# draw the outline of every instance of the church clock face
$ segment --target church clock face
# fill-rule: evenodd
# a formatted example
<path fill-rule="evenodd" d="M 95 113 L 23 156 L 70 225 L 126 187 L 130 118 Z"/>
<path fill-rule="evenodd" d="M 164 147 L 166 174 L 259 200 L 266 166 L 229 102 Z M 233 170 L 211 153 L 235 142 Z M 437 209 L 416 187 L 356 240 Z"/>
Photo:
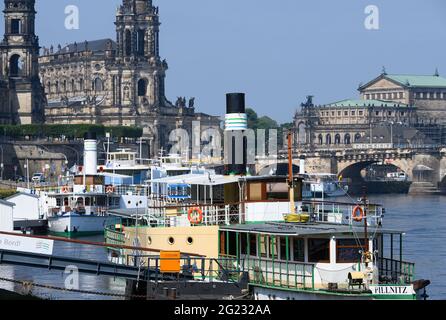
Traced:
<path fill-rule="evenodd" d="M 100 68 L 102 68 L 100 64 L 96 64 L 95 66 L 95 70 L 98 71 L 102 69 Z"/>

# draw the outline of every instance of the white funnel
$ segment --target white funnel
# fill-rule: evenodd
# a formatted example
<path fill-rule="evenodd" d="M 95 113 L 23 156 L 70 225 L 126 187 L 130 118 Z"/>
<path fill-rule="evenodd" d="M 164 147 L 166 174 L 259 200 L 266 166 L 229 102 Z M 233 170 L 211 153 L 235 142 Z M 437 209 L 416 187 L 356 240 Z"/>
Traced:
<path fill-rule="evenodd" d="M 88 175 L 96 175 L 97 173 L 97 141 L 96 134 L 94 133 L 87 133 L 84 137 L 84 166 L 85 174 Z"/>

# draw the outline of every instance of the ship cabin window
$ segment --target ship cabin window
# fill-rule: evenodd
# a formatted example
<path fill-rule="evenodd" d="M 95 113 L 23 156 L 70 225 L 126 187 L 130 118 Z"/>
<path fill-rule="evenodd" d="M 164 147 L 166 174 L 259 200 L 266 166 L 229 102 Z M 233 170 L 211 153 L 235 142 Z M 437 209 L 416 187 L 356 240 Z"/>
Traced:
<path fill-rule="evenodd" d="M 312 263 L 329 263 L 330 261 L 330 239 L 308 239 L 308 261 Z"/>
<path fill-rule="evenodd" d="M 90 206 L 91 204 L 91 199 L 88 197 L 86 197 L 85 200 L 85 206 Z"/>
<path fill-rule="evenodd" d="M 249 195 L 248 200 L 251 201 L 259 201 L 264 199 L 264 195 L 263 197 L 264 192 L 263 187 L 265 186 L 261 183 L 252 183 L 250 184 L 249 185 Z"/>
<path fill-rule="evenodd" d="M 220 253 L 221 255 L 225 255 L 226 253 L 226 232 L 222 231 L 221 233 L 220 231 L 219 241 Z"/>
<path fill-rule="evenodd" d="M 289 188 L 287 183 L 285 182 L 277 182 L 273 183 L 267 183 L 266 188 L 266 192 L 267 200 L 287 199 L 289 196 Z"/>
<path fill-rule="evenodd" d="M 355 263 L 361 260 L 361 256 L 360 251 L 364 250 L 365 246 L 364 244 L 364 240 L 359 241 L 358 239 L 337 239 L 336 244 L 336 263 Z"/>
<path fill-rule="evenodd" d="M 227 254 L 230 256 L 237 256 L 237 234 L 233 232 L 229 232 L 228 234 L 227 241 L 227 245 L 226 243 L 227 249 Z"/>
<path fill-rule="evenodd" d="M 79 206 L 83 206 L 84 204 L 84 199 L 81 197 L 80 196 L 77 200 L 76 205 Z"/>
<path fill-rule="evenodd" d="M 280 254 L 279 259 L 283 261 L 288 261 L 290 258 L 289 241 L 288 243 L 289 239 L 288 237 L 278 237 L 277 240 L 280 250 L 279 251 Z"/>
<path fill-rule="evenodd" d="M 278 240 L 276 237 L 267 235 L 260 235 L 259 238 L 259 247 L 260 251 L 258 257 L 262 258 L 271 259 L 278 259 Z M 252 247 L 251 245 L 251 250 L 253 250 Z"/>
<path fill-rule="evenodd" d="M 64 206 L 69 206 L 69 201 L 68 197 L 65 197 L 63 201 L 64 202 Z"/>
<path fill-rule="evenodd" d="M 21 23 L 20 19 L 12 19 L 11 22 L 11 33 L 14 34 L 20 34 L 21 32 Z"/>
<path fill-rule="evenodd" d="M 56 198 L 56 205 L 57 207 L 61 207 L 62 203 L 62 199 L 60 198 Z"/>
<path fill-rule="evenodd" d="M 292 243 L 293 261 L 304 262 L 305 260 L 305 254 L 304 243 L 304 239 L 300 238 L 294 238 L 289 242 Z"/>
<path fill-rule="evenodd" d="M 240 233 L 239 238 L 240 236 L 240 253 L 243 255 L 247 255 L 248 253 L 248 234 L 244 233 Z"/>
<path fill-rule="evenodd" d="M 278 240 L 276 237 L 272 236 L 267 236 L 267 237 L 269 241 L 269 254 L 268 258 L 273 259 L 278 259 Z"/>
<path fill-rule="evenodd" d="M 107 202 L 106 201 L 107 197 L 103 196 L 101 197 L 97 197 L 96 201 L 96 205 L 101 206 L 105 206 Z"/>
<path fill-rule="evenodd" d="M 249 251 L 250 256 L 257 256 L 257 235 L 255 234 L 249 234 L 249 241 L 250 249 L 249 247 L 250 253 Z"/>

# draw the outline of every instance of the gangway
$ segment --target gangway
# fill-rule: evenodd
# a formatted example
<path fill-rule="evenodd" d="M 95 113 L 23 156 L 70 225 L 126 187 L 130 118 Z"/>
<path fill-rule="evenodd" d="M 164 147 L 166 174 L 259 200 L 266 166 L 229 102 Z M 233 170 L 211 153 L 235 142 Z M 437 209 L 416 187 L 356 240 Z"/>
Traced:
<path fill-rule="evenodd" d="M 147 268 L 140 268 L 132 266 L 120 265 L 108 262 L 102 262 L 68 257 L 54 256 L 31 253 L 14 251 L 0 250 L 0 265 L 4 264 L 24 266 L 27 267 L 42 268 L 50 270 L 67 270 L 68 267 L 75 265 L 79 272 L 98 275 L 104 275 L 129 279 L 134 279 L 147 280 Z M 155 270 L 149 273 L 151 274 L 155 274 Z"/>
<path fill-rule="evenodd" d="M 111 276 L 133 280 L 158 280 L 162 278 L 165 280 L 179 280 L 177 279 L 187 280 L 188 276 L 180 275 L 175 276 L 166 274 L 160 275 L 160 271 L 156 266 L 155 268 L 144 266 L 117 264 L 106 261 L 98 261 L 72 257 L 62 256 L 57 256 L 52 254 L 44 254 L 31 251 L 11 250 L 5 249 L 0 247 L 0 265 L 5 264 L 47 269 L 48 270 L 67 270 L 67 267 L 75 266 L 80 273 Z M 108 247 L 110 246 L 125 249 L 144 251 L 158 251 L 152 249 L 99 243 L 93 242 L 69 239 L 65 239 L 48 236 L 43 236 L 23 235 L 7 232 L 0 232 L 0 235 L 4 235 L 38 240 L 43 239 L 47 240 L 68 242 L 86 245 Z"/>

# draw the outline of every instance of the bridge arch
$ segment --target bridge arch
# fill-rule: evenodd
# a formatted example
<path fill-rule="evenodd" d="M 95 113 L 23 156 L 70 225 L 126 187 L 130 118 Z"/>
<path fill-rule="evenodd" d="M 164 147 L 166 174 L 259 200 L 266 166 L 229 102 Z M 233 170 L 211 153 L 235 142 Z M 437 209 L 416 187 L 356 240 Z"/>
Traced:
<path fill-rule="evenodd" d="M 375 164 L 382 163 L 392 166 L 407 174 L 408 177 L 411 181 L 413 177 L 413 168 L 410 162 L 405 159 L 396 159 L 398 160 L 387 159 L 383 161 L 382 159 L 369 159 L 365 160 L 360 160 L 338 163 L 338 176 L 341 176 L 345 179 L 351 179 L 352 182 L 360 182 L 364 181 L 364 177 L 362 173 L 363 170 Z"/>

